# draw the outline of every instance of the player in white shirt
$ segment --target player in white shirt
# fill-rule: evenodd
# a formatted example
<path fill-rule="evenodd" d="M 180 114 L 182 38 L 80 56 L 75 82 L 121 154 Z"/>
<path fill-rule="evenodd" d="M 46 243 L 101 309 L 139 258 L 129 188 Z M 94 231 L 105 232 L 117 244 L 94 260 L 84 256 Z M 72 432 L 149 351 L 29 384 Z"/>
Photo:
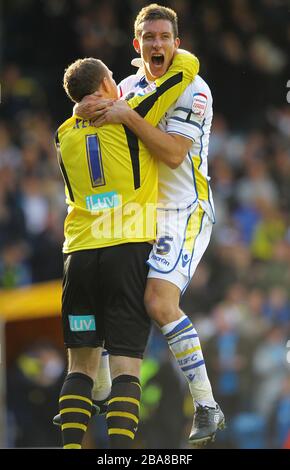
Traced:
<path fill-rule="evenodd" d="M 149 315 L 160 327 L 181 370 L 188 382 L 195 406 L 194 420 L 189 440 L 194 445 L 203 444 L 214 438 L 216 431 L 224 426 L 224 416 L 214 399 L 207 373 L 198 335 L 190 320 L 179 308 L 180 295 L 186 289 L 209 242 L 215 217 L 211 190 L 209 184 L 207 156 L 209 137 L 212 119 L 212 97 L 209 87 L 201 77 L 197 77 L 168 111 L 160 123 L 159 130 L 147 123 L 121 99 L 101 112 L 98 125 L 105 123 L 123 123 L 142 140 L 152 155 L 159 159 L 159 199 L 157 221 L 157 240 L 154 245 L 148 261 L 150 267 L 145 295 L 145 304 Z M 142 9 L 136 18 L 134 46 L 136 51 L 141 54 L 144 74 L 138 73 L 122 81 L 119 86 L 121 98 L 150 92 L 154 86 L 154 80 L 165 73 L 179 44 L 177 25 L 177 16 L 172 9 L 153 4 Z M 88 118 L 90 112 L 100 108 L 87 100 L 88 105 L 84 105 L 81 111 Z"/>
<path fill-rule="evenodd" d="M 148 277 L 165 279 L 177 285 L 183 294 L 209 242 L 212 226 L 215 221 L 214 208 L 211 189 L 209 183 L 207 157 L 210 131 L 213 113 L 212 106 L 212 97 L 209 87 L 201 77 L 198 75 L 177 101 L 168 111 L 159 124 L 159 128 L 166 133 L 183 136 L 190 140 L 192 144 L 181 164 L 174 170 L 163 162 L 159 162 L 159 194 L 158 217 L 158 243 L 154 245 L 148 264 L 151 268 Z M 155 82 L 148 82 L 145 75 L 141 76 L 137 74 L 128 77 L 119 83 L 120 97 L 145 94 L 152 90 Z M 196 231 L 200 235 L 196 238 Z"/>

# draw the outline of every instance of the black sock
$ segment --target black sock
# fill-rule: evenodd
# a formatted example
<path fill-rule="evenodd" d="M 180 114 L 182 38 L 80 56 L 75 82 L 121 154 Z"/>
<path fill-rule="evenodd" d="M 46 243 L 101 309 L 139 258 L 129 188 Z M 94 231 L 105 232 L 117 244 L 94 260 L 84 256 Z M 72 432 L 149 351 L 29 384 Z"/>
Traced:
<path fill-rule="evenodd" d="M 66 378 L 61 391 L 59 401 L 59 408 L 61 416 L 61 424 L 63 443 L 63 448 L 80 449 L 84 435 L 86 431 L 89 420 L 91 416 L 92 404 L 92 396 L 93 380 L 87 375 L 80 373 L 69 373 Z"/>
<path fill-rule="evenodd" d="M 107 421 L 110 448 L 115 449 L 127 449 L 131 448 L 138 427 L 141 390 L 139 379 L 137 377 L 126 375 L 122 375 L 113 380 L 111 394 L 108 404 L 108 409 L 106 417 Z"/>

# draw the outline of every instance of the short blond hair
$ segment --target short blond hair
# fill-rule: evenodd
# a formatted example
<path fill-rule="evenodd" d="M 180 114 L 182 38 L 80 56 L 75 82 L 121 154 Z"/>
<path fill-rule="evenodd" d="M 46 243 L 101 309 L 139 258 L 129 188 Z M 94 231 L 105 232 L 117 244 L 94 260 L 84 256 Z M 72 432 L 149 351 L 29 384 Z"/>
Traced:
<path fill-rule="evenodd" d="M 178 18 L 176 12 L 170 8 L 159 5 L 155 3 L 156 4 L 151 4 L 141 9 L 136 18 L 134 25 L 134 30 L 135 36 L 137 39 L 140 35 L 142 29 L 142 25 L 145 21 L 166 20 L 171 21 L 173 31 L 174 39 L 178 38 Z"/>

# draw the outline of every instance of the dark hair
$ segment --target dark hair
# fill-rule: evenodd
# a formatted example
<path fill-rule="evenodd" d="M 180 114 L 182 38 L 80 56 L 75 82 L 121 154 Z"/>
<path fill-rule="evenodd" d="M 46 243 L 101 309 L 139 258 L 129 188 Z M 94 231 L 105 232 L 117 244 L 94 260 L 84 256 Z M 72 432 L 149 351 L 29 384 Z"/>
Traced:
<path fill-rule="evenodd" d="M 99 87 L 103 79 L 107 74 L 105 66 L 100 60 L 93 58 L 87 58 L 83 59 L 78 59 L 65 70 L 63 81 L 64 89 L 73 102 L 80 102 L 84 96 L 94 93 Z"/>
<path fill-rule="evenodd" d="M 156 4 L 151 4 L 141 9 L 141 10 L 137 16 L 134 25 L 134 30 L 136 39 L 140 35 L 142 28 L 142 24 L 146 21 L 163 20 L 167 20 L 171 22 L 173 30 L 174 38 L 175 40 L 178 36 L 178 18 L 176 12 L 170 8 L 166 7 Z"/>

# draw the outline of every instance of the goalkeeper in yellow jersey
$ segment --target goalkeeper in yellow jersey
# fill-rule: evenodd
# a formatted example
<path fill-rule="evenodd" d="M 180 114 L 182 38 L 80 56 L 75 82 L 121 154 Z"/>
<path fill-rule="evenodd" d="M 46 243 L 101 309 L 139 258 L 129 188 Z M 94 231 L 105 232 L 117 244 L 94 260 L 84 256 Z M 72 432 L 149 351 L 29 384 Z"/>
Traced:
<path fill-rule="evenodd" d="M 64 342 L 68 350 L 68 373 L 60 393 L 59 404 L 63 442 L 64 448 L 81 448 L 83 438 L 92 410 L 92 387 L 97 376 L 102 346 L 109 352 L 112 381 L 112 386 L 107 415 L 109 442 L 111 448 L 130 448 L 138 426 L 138 415 L 141 389 L 139 379 L 140 367 L 150 328 L 150 321 L 144 306 L 144 294 L 148 270 L 146 261 L 151 250 L 150 242 L 155 238 L 155 205 L 157 201 L 157 163 L 142 143 L 124 124 L 106 125 L 97 129 L 88 121 L 73 115 L 59 127 L 55 139 L 59 164 L 64 179 L 68 214 L 65 221 L 64 268 L 62 311 Z M 148 122 L 155 126 L 168 109 L 177 99 L 193 79 L 198 71 L 198 60 L 190 54 L 176 54 L 172 63 L 166 74 L 155 81 L 143 96 L 136 96 L 128 101 L 129 106 Z M 110 71 L 101 61 L 91 58 L 77 60 L 66 71 L 64 77 L 64 89 L 73 102 L 80 102 L 84 96 L 99 91 L 103 98 L 117 99 L 117 88 Z"/>

